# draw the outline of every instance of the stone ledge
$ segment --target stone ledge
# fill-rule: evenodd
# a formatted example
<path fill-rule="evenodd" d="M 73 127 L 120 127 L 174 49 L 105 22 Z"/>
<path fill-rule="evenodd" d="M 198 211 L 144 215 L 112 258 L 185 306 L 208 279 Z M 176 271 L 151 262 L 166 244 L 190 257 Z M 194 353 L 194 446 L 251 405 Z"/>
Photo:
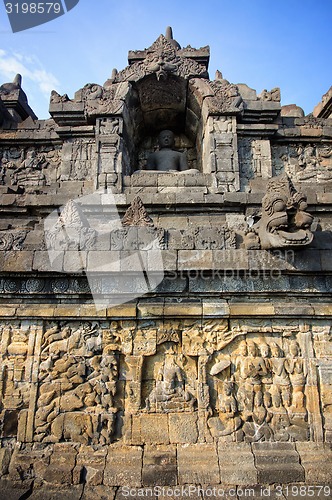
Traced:
<path fill-rule="evenodd" d="M 137 251 L 133 250 L 127 251 L 123 250 L 119 251 L 106 249 L 82 251 L 71 250 L 57 253 L 56 261 L 51 265 L 48 252 L 44 250 L 22 250 L 0 251 L 0 271 L 13 273 L 34 272 L 51 272 L 82 273 L 87 271 L 94 274 L 120 273 L 122 269 L 128 271 L 142 271 L 142 264 L 150 271 L 159 271 L 161 266 L 160 255 L 163 262 L 164 271 L 212 271 L 234 271 L 270 273 L 274 277 L 279 276 L 281 271 L 317 273 L 332 271 L 332 250 L 311 248 L 277 254 L 271 253 L 265 250 L 227 249 L 193 249 L 194 242 L 189 239 L 185 240 L 178 231 L 170 230 L 170 249 L 152 251 L 148 252 L 140 252 L 140 259 L 137 259 Z"/>
<path fill-rule="evenodd" d="M 126 445 L 122 443 L 115 443 L 96 450 L 89 446 L 76 443 L 61 443 L 50 445 L 43 449 L 33 448 L 29 445 L 25 448 L 12 450 L 4 448 L 0 449 L 0 470 L 1 480 L 0 499 L 18 499 L 31 488 L 31 480 L 21 480 L 21 475 L 27 478 L 33 462 L 35 483 L 32 497 L 43 499 L 40 492 L 45 492 L 46 487 L 51 491 L 61 487 L 62 498 L 76 498 L 83 466 L 86 471 L 86 488 L 107 486 L 114 494 L 114 489 L 126 486 L 136 488 L 154 485 L 184 485 L 193 484 L 230 486 L 234 487 L 249 486 L 256 488 L 260 485 L 287 484 L 325 485 L 332 484 L 332 454 L 331 445 L 311 442 L 284 443 L 278 442 L 266 442 L 249 444 L 230 442 L 188 444 L 156 444 L 155 437 L 157 432 L 162 440 L 163 427 L 152 426 L 150 421 L 143 430 L 145 445 Z M 161 418 L 167 419 L 167 415 L 150 415 L 155 422 Z M 65 492 L 74 496 L 64 496 Z M 154 444 L 148 444 L 152 440 Z"/>
<path fill-rule="evenodd" d="M 295 303 L 247 302 L 231 302 L 213 299 L 169 301 L 165 299 L 138 299 L 137 301 L 111 307 L 105 306 L 98 308 L 93 304 L 59 304 L 55 305 L 51 303 L 33 304 L 27 304 L 9 303 L 5 305 L 0 305 L 0 318 L 59 318 L 71 318 L 138 319 L 154 319 L 162 317 L 176 318 L 180 317 L 187 318 L 193 317 L 206 318 L 246 318 L 257 317 L 303 317 L 332 318 L 332 303 Z"/>

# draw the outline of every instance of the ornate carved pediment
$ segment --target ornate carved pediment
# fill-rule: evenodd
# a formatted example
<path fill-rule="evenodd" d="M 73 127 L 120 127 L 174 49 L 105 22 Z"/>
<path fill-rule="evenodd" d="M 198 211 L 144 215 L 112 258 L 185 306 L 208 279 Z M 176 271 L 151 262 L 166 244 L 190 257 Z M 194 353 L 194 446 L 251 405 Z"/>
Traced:
<path fill-rule="evenodd" d="M 155 74 L 158 80 L 165 79 L 170 75 L 174 75 L 188 79 L 194 77 L 200 77 L 207 78 L 207 72 L 204 66 L 191 59 L 179 55 L 175 47 L 161 34 L 159 37 L 146 52 L 145 60 L 136 62 L 126 68 L 115 76 L 115 82 L 120 82 L 129 81 L 136 82 L 148 75 Z"/>
<path fill-rule="evenodd" d="M 230 113 L 232 114 L 237 113 L 242 110 L 243 105 L 243 101 L 237 86 L 233 84 L 222 78 L 221 73 L 220 77 L 210 83 L 212 89 L 214 93 L 214 97 L 207 98 L 209 110 L 211 113 L 220 114 Z M 217 72 L 217 77 L 219 74 L 219 72 Z"/>

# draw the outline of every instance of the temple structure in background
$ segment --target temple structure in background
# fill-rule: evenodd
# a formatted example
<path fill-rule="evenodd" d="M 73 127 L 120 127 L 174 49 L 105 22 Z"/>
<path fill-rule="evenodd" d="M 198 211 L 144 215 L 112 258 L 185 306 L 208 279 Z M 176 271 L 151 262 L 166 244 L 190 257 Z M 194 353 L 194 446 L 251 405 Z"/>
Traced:
<path fill-rule="evenodd" d="M 257 92 L 246 85 L 229 83 L 218 70 L 214 80 L 208 76 L 209 48 L 180 47 L 169 29 L 147 49 L 129 52 L 127 68 L 114 71 L 104 85 L 88 84 L 70 97 L 51 92 L 50 119 L 39 121 L 27 103 L 20 76 L 0 87 L 0 499 L 34 498 L 121 499 L 125 487 L 183 486 L 254 487 L 258 498 L 261 485 L 270 485 L 275 495 L 281 485 L 332 485 L 332 129 L 331 88 L 308 117 L 297 105 L 281 106 L 279 88 Z"/>

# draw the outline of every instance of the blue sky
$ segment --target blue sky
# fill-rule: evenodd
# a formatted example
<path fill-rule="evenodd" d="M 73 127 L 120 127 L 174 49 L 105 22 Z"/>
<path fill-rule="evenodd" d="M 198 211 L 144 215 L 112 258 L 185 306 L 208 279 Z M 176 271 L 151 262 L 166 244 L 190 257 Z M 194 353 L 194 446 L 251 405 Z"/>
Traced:
<path fill-rule="evenodd" d="M 263 88 L 281 87 L 282 104 L 298 104 L 309 114 L 332 84 L 331 37 L 332 0 L 189 0 L 170 0 L 161 2 L 157 0 L 81 0 L 76 7 L 61 17 L 44 25 L 22 32 L 13 34 L 2 1 L 0 5 L 0 83 L 11 81 L 18 71 L 23 74 L 23 88 L 28 95 L 29 103 L 39 118 L 47 118 L 50 92 L 53 88 L 61 94 L 66 93 L 72 98 L 76 90 L 88 83 L 103 84 L 111 74 L 112 68 L 123 69 L 127 64 L 128 50 L 138 50 L 150 46 L 169 24 L 173 27 L 174 36 L 182 46 L 190 45 L 196 48 L 210 44 L 211 53 L 209 73 L 212 80 L 218 68 L 231 83 L 245 83 L 260 93 Z"/>

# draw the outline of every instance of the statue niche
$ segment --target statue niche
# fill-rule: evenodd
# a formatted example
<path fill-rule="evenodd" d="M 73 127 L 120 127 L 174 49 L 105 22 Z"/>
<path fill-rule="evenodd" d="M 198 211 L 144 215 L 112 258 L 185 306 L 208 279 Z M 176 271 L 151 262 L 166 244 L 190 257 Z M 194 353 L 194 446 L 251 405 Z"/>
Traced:
<path fill-rule="evenodd" d="M 158 139 L 159 149 L 148 156 L 147 162 L 145 168 L 151 172 L 176 172 L 195 173 L 199 171 L 194 168 L 189 168 L 187 160 L 186 153 L 175 150 L 175 140 L 173 132 L 169 130 L 164 130 L 159 133 Z"/>
<path fill-rule="evenodd" d="M 159 145 L 159 150 L 149 155 L 147 162 L 146 168 L 147 170 L 162 171 L 184 171 L 188 169 L 187 161 L 185 153 L 174 150 L 175 143 L 174 139 L 174 135 L 172 131 L 168 130 L 164 130 L 160 132 L 158 139 Z"/>
<path fill-rule="evenodd" d="M 165 412 L 165 413 L 177 411 L 192 411 L 194 407 L 196 400 L 192 393 L 187 390 L 185 373 L 183 369 L 182 364 L 175 353 L 173 344 L 166 348 L 164 357 L 158 371 L 156 383 L 155 387 L 146 399 L 146 410 L 150 412 Z"/>

